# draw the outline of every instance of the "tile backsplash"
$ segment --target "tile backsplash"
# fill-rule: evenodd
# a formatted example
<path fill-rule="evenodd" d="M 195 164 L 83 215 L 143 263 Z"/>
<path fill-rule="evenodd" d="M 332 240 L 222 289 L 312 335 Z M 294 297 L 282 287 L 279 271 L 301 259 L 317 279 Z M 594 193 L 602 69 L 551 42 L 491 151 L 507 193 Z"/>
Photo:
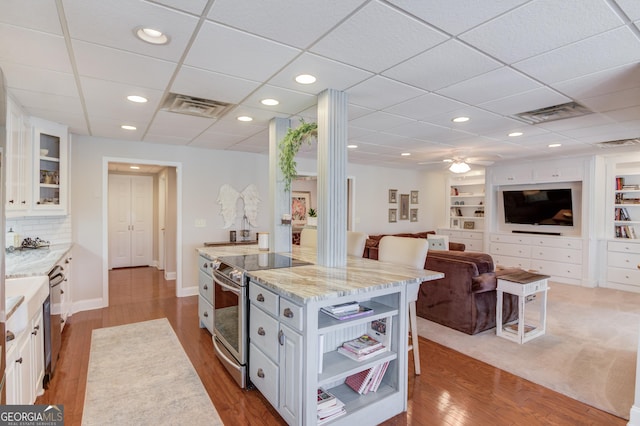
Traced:
<path fill-rule="evenodd" d="M 11 228 L 20 235 L 20 239 L 40 237 L 38 238 L 48 241 L 52 244 L 71 243 L 72 238 L 71 215 L 60 217 L 32 217 L 10 218 L 6 218 L 6 228 L 5 232 Z"/>

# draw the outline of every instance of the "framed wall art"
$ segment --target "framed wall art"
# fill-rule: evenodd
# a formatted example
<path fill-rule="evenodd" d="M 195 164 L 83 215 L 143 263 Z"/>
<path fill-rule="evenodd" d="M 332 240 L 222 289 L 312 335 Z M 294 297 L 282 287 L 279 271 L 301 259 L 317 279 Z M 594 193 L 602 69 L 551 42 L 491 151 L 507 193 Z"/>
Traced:
<path fill-rule="evenodd" d="M 466 229 L 474 229 L 475 227 L 475 222 L 471 221 L 464 221 L 463 224 L 463 228 Z"/>
<path fill-rule="evenodd" d="M 391 203 L 397 203 L 397 190 L 395 189 L 389 189 L 389 195 L 388 202 Z"/>
<path fill-rule="evenodd" d="M 400 220 L 408 220 L 409 218 L 409 194 L 401 194 L 400 197 Z"/>
<path fill-rule="evenodd" d="M 418 209 L 416 208 L 412 208 L 414 209 L 410 209 L 410 222 L 418 222 Z"/>
<path fill-rule="evenodd" d="M 310 192 L 291 191 L 291 217 L 293 226 L 303 226 L 306 224 L 308 211 L 310 206 Z"/>
<path fill-rule="evenodd" d="M 418 191 L 416 190 L 414 190 L 410 192 L 410 203 L 413 204 L 418 204 Z"/>
<path fill-rule="evenodd" d="M 388 215 L 388 219 L 389 223 L 393 223 L 397 222 L 397 209 L 389 209 Z"/>

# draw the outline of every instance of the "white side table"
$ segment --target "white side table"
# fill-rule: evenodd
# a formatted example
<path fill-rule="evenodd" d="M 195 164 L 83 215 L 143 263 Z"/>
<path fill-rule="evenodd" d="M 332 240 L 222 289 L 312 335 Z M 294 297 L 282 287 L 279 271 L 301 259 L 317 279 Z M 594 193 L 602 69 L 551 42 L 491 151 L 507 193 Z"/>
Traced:
<path fill-rule="evenodd" d="M 497 281 L 496 331 L 497 336 L 505 338 L 521 344 L 544 334 L 546 330 L 546 303 L 548 287 L 548 275 L 537 274 L 525 271 L 521 271 L 511 274 L 500 276 Z M 518 296 L 518 318 L 517 322 L 502 325 L 503 299 L 503 293 L 506 293 Z M 540 293 L 539 316 L 539 321 L 535 324 L 527 324 L 525 314 L 525 306 L 528 296 Z"/>

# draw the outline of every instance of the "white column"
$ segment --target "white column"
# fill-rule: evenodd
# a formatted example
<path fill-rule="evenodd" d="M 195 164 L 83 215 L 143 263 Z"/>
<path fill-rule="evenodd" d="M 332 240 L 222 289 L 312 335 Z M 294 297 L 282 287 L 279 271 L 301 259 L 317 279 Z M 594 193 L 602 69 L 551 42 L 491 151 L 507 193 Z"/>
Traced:
<path fill-rule="evenodd" d="M 317 199 L 318 203 L 318 227 L 317 260 L 318 264 L 331 267 L 346 265 L 347 191 L 347 178 L 346 174 L 347 158 L 347 129 L 348 113 L 347 94 L 333 89 L 328 89 L 318 94 L 318 167 Z"/>
<path fill-rule="evenodd" d="M 290 225 L 281 225 L 282 214 L 290 213 L 291 209 L 291 198 L 290 191 L 285 191 L 285 185 L 279 165 L 279 158 L 280 154 L 279 143 L 284 137 L 290 127 L 290 120 L 282 118 L 274 118 L 270 121 L 269 130 L 269 185 L 270 215 L 272 219 L 270 230 L 269 246 L 270 251 L 283 252 L 291 252 L 292 238 Z"/>

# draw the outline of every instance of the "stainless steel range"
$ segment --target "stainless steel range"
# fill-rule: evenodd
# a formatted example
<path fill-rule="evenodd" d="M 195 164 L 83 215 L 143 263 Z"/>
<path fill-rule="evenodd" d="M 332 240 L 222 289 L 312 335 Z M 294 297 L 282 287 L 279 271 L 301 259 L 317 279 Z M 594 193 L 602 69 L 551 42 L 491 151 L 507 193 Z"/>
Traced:
<path fill-rule="evenodd" d="M 248 340 L 248 299 L 247 295 L 248 279 L 247 273 L 253 271 L 309 265 L 310 263 L 276 253 L 261 253 L 255 254 L 221 257 L 213 263 L 214 299 L 214 324 L 213 343 L 216 354 L 241 388 L 245 388 L 247 384 Z"/>

